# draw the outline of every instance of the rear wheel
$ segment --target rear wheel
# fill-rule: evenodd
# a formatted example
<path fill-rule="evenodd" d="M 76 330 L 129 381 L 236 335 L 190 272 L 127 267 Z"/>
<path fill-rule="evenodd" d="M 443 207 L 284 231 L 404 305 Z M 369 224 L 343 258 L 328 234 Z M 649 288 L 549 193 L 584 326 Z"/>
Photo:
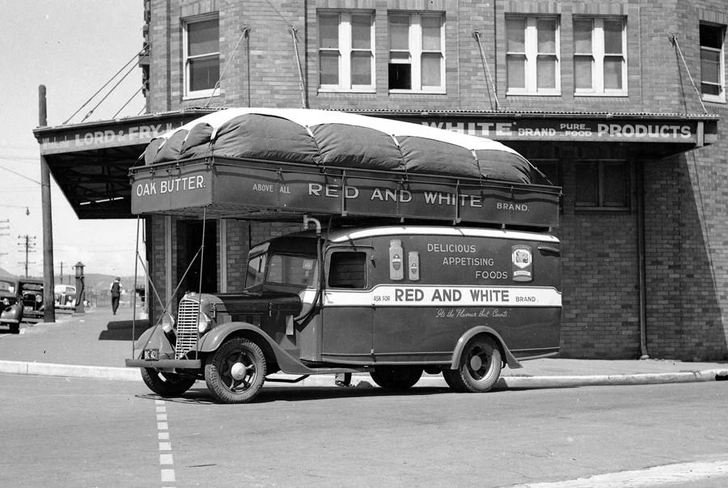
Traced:
<path fill-rule="evenodd" d="M 20 324 L 18 323 L 13 323 L 9 324 L 9 332 L 12 334 L 19 334 L 20 328 Z"/>
<path fill-rule="evenodd" d="M 205 377 L 208 388 L 215 399 L 223 403 L 246 403 L 251 401 L 257 396 L 263 385 L 266 373 L 266 362 L 265 357 L 260 347 L 249 339 L 235 338 L 224 342 L 213 355 L 211 359 L 205 366 Z"/>
<path fill-rule="evenodd" d="M 443 376 L 452 390 L 459 392 L 485 392 L 490 390 L 495 384 L 499 378 L 502 366 L 502 357 L 501 352 L 494 339 L 487 336 L 476 336 L 467 343 L 460 359 L 459 368 L 455 370 L 443 370 Z"/>
<path fill-rule="evenodd" d="M 412 366 L 377 366 L 370 374 L 372 378 L 380 387 L 391 390 L 405 390 L 410 388 L 418 382 L 423 372 L 422 367 Z"/>
<path fill-rule="evenodd" d="M 181 395 L 189 389 L 195 382 L 197 378 L 190 376 L 186 376 L 174 373 L 161 372 L 153 368 L 142 368 L 141 373 L 144 383 L 154 392 L 163 397 L 173 397 Z"/>

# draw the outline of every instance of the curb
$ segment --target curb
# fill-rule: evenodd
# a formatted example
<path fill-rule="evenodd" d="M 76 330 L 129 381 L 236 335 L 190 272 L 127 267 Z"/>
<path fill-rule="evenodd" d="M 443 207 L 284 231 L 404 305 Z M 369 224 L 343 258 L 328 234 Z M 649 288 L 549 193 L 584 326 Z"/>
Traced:
<path fill-rule="evenodd" d="M 728 369 L 715 369 L 702 371 L 667 373 L 611 375 L 587 376 L 505 376 L 500 378 L 493 388 L 497 390 L 564 388 L 587 386 L 615 386 L 704 382 L 728 380 Z M 122 381 L 142 381 L 138 368 L 124 368 L 57 364 L 30 362 L 0 361 L 0 373 L 10 374 L 84 378 Z M 334 386 L 333 374 L 311 376 L 295 384 L 301 386 Z M 424 376 L 415 386 L 439 387 L 448 388 L 441 375 Z M 353 386 L 372 386 L 368 379 L 360 379 L 359 375 L 355 375 Z M 292 375 L 277 375 L 276 377 L 296 378 Z M 274 385 L 282 385 L 286 383 L 268 382 Z"/>
<path fill-rule="evenodd" d="M 0 373 L 23 375 L 49 376 L 112 380 L 127 381 L 137 381 L 141 380 L 138 370 L 122 368 L 58 364 L 30 362 L 0 361 Z"/>
<path fill-rule="evenodd" d="M 496 388 L 513 389 L 560 388 L 587 386 L 614 386 L 660 384 L 706 382 L 728 380 L 728 370 L 715 369 L 702 371 L 667 373 L 634 374 L 616 375 L 580 376 L 549 376 L 527 377 L 514 376 L 510 377 L 501 377 L 496 385 Z"/>

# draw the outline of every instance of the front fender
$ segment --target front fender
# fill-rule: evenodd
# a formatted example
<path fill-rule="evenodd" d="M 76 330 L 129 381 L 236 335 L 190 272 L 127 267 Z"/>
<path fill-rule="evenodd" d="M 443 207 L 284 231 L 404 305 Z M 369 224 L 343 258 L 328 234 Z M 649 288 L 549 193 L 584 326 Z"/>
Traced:
<path fill-rule="evenodd" d="M 211 353 L 218 349 L 229 337 L 234 336 L 245 337 L 254 341 L 265 350 L 273 354 L 281 371 L 288 374 L 315 374 L 317 371 L 307 367 L 296 358 L 280 347 L 271 337 L 256 326 L 245 322 L 229 322 L 216 327 L 202 337 L 199 344 L 199 351 L 202 353 Z"/>
<path fill-rule="evenodd" d="M 484 334 L 491 336 L 496 340 L 500 348 L 503 353 L 504 359 L 509 368 L 514 369 L 518 369 L 523 367 L 520 363 L 510 351 L 501 336 L 492 328 L 485 326 L 478 326 L 469 330 L 459 338 L 452 356 L 451 365 L 451 369 L 458 369 L 461 356 L 468 341 L 477 335 Z"/>
<path fill-rule="evenodd" d="M 22 320 L 23 310 L 22 306 L 15 304 L 11 304 L 11 305 L 4 307 L 0 315 L 0 323 L 13 324 L 19 324 Z"/>

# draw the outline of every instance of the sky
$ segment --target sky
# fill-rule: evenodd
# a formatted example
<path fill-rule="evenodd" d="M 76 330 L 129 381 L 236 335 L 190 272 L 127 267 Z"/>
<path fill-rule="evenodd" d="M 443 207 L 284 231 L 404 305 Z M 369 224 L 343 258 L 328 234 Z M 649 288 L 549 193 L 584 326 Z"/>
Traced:
<path fill-rule="evenodd" d="M 32 132 L 39 124 L 39 85 L 46 85 L 48 127 L 62 125 L 141 50 L 143 43 L 143 0 L 0 0 L 0 150 L 0 268 L 20 276 L 25 274 L 25 235 L 37 244 L 29 255 L 28 273 L 32 276 L 43 276 L 43 230 L 42 225 L 39 146 Z M 57 185 L 52 181 L 52 204 L 54 267 L 55 280 L 60 282 L 61 270 L 67 279 L 74 274 L 73 265 L 81 261 L 85 266 L 85 272 L 130 276 L 134 274 L 136 255 L 137 219 L 95 220 L 79 220 Z M 132 100 L 117 117 L 137 116 L 144 110 L 144 100 L 141 94 L 134 95 L 141 85 L 142 71 L 137 67 L 85 121 L 110 120 L 128 100 Z M 99 102 L 97 97 L 69 122 L 80 123 L 87 112 Z"/>

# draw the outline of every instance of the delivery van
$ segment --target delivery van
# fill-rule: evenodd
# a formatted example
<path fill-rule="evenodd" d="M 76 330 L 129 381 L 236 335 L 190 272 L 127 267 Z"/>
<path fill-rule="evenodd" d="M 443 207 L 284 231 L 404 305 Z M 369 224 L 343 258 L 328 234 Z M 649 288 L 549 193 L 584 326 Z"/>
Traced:
<path fill-rule="evenodd" d="M 226 403 L 245 403 L 255 399 L 268 376 L 278 372 L 299 375 L 366 372 L 382 388 L 401 390 L 414 386 L 423 374 L 442 374 L 451 389 L 460 392 L 486 392 L 494 386 L 503 367 L 520 368 L 519 360 L 558 354 L 561 305 L 560 241 L 546 233 L 470 227 L 407 225 L 322 229 L 316 220 L 316 228 L 276 238 L 254 247 L 249 254 L 245 292 L 238 294 L 186 294 L 179 303 L 176 317 L 167 314 L 162 327 L 149 328 L 134 346 L 139 355 L 126 364 L 142 368 L 142 377 L 149 388 L 163 397 L 180 395 L 202 378 L 216 400 Z"/>

